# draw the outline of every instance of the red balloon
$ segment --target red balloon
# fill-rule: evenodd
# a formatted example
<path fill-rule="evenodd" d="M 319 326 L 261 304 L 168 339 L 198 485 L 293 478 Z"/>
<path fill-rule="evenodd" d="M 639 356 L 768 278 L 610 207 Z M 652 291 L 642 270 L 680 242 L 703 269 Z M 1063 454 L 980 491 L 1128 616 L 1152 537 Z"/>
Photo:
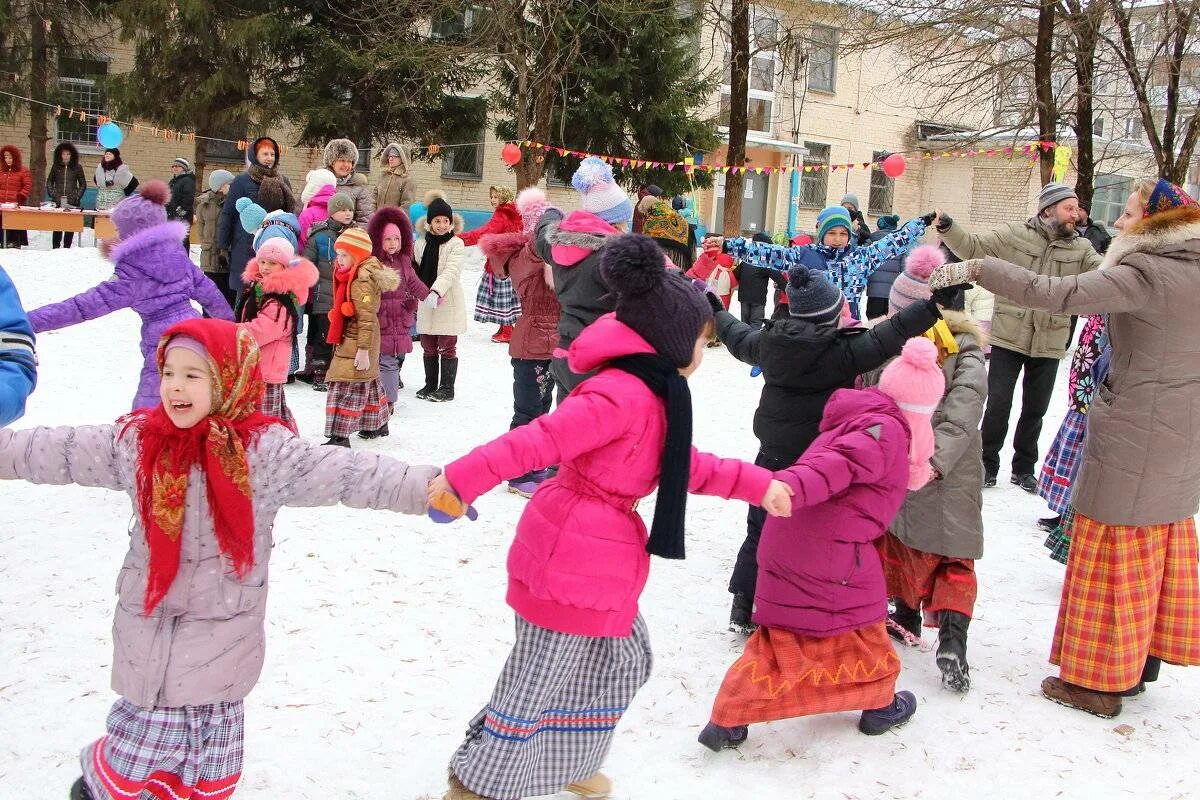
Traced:
<path fill-rule="evenodd" d="M 886 157 L 882 163 L 882 170 L 889 178 L 897 178 L 904 174 L 907 165 L 906 160 L 902 154 L 895 153 Z"/>
<path fill-rule="evenodd" d="M 504 145 L 501 151 L 501 158 L 508 166 L 514 166 L 520 162 L 522 157 L 521 149 L 515 144 L 509 143 Z"/>

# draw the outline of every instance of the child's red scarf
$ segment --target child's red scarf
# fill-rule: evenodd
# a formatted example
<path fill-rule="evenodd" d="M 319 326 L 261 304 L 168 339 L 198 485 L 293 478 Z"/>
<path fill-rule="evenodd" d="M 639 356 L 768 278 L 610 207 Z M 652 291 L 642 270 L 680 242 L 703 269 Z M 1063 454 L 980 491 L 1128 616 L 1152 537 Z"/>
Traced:
<path fill-rule="evenodd" d="M 349 296 L 349 289 L 356 277 L 359 265 L 349 267 L 335 266 L 334 275 L 334 294 L 332 307 L 328 314 L 330 324 L 326 342 L 335 345 L 341 344 L 346 320 L 355 316 L 356 310 L 354 305 Z"/>

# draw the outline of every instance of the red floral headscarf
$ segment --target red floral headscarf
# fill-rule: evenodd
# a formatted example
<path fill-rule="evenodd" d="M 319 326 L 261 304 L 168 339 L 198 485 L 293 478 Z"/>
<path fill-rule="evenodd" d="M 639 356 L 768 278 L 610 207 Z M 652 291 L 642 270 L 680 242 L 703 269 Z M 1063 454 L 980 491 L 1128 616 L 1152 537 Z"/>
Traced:
<path fill-rule="evenodd" d="M 260 352 L 250 331 L 233 323 L 214 319 L 194 319 L 171 325 L 158 344 L 157 363 L 161 373 L 168 345 L 174 336 L 188 336 L 205 347 L 212 380 L 212 409 L 208 417 L 189 429 L 178 428 L 168 417 L 162 405 L 136 411 L 122 418 L 122 435 L 132 427 L 138 432 L 137 502 L 150 557 L 143 613 L 149 615 L 169 590 L 178 569 L 186 503 L 189 473 L 197 465 L 205 475 L 208 506 L 220 550 L 232 563 L 237 576 L 243 579 L 254 565 L 254 520 L 246 449 L 263 429 L 280 421 L 258 411 L 265 388 L 258 365 Z"/>

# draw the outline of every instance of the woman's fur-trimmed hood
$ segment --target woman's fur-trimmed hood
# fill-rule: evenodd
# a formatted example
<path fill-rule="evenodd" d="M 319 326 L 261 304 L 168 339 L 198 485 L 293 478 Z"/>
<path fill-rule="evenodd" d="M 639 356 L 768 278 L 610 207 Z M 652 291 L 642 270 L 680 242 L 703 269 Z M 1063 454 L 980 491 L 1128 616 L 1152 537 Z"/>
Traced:
<path fill-rule="evenodd" d="M 23 161 L 22 154 L 19 148 L 14 145 L 8 144 L 0 148 L 0 171 L 11 172 L 17 172 L 23 169 Z M 12 155 L 12 165 L 8 166 L 2 159 L 2 154 L 7 152 Z"/>
<path fill-rule="evenodd" d="M 1188 242 L 1200 239 L 1200 207 L 1184 206 L 1154 214 L 1136 222 L 1113 240 L 1100 268 L 1117 265 L 1127 256 L 1135 253 L 1160 254 L 1168 251 L 1186 249 L 1200 252 L 1200 241 L 1189 247 L 1182 247 Z"/>
<path fill-rule="evenodd" d="M 290 292 L 297 298 L 297 302 L 302 305 L 307 302 L 310 289 L 319 281 L 319 271 L 311 261 L 302 257 L 296 257 L 284 269 L 264 277 L 260 275 L 257 258 L 250 258 L 243 274 L 243 279 L 246 284 L 261 283 L 263 290 L 268 293 L 283 294 Z"/>
<path fill-rule="evenodd" d="M 523 249 L 530 242 L 530 237 L 520 232 L 509 232 L 505 233 L 489 234 L 480 238 L 478 245 L 486 260 L 504 264 Z"/>
<path fill-rule="evenodd" d="M 411 161 L 408 153 L 408 149 L 399 143 L 395 142 L 389 142 L 380 153 L 380 159 L 382 166 L 384 172 L 393 174 L 399 176 L 407 176 L 411 169 Z M 387 163 L 388 152 L 393 149 L 398 153 L 401 163 L 396 167 L 389 167 Z"/>

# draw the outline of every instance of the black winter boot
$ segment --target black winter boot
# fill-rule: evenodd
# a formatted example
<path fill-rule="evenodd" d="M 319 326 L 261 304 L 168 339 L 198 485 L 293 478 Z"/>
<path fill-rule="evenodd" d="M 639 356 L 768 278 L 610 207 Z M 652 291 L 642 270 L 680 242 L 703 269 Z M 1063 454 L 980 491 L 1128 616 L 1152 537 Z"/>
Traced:
<path fill-rule="evenodd" d="M 889 614 L 888 634 L 895 640 L 913 646 L 919 645 L 922 629 L 922 615 L 920 611 L 909 607 L 898 599 L 893 599 L 895 610 Z M 903 634 L 901 630 L 909 633 L 916 640 L 916 644 L 911 643 Z M 901 629 L 896 631 L 897 626 Z"/>
<path fill-rule="evenodd" d="M 69 800 L 93 800 L 93 797 L 86 785 L 83 777 L 79 777 L 70 789 Z"/>
<path fill-rule="evenodd" d="M 416 398 L 424 400 L 431 400 L 434 392 L 438 390 L 439 368 L 439 356 L 424 356 L 423 360 L 425 376 L 425 385 L 414 394 Z"/>
<path fill-rule="evenodd" d="M 753 603 L 752 599 L 743 594 L 735 593 L 733 597 L 732 605 L 730 614 L 729 631 L 747 636 L 753 634 L 758 626 L 752 621 Z"/>
<path fill-rule="evenodd" d="M 966 659 L 966 648 L 967 634 L 970 618 L 960 612 L 948 610 L 942 610 L 939 615 L 939 624 L 938 647 L 936 655 L 936 662 L 942 674 L 942 683 L 945 688 L 958 692 L 966 692 L 970 689 L 969 666 Z"/>
<path fill-rule="evenodd" d="M 445 402 L 454 400 L 454 388 L 459 360 L 458 358 L 443 358 L 441 362 L 440 379 L 440 385 L 430 398 L 435 402 Z"/>

